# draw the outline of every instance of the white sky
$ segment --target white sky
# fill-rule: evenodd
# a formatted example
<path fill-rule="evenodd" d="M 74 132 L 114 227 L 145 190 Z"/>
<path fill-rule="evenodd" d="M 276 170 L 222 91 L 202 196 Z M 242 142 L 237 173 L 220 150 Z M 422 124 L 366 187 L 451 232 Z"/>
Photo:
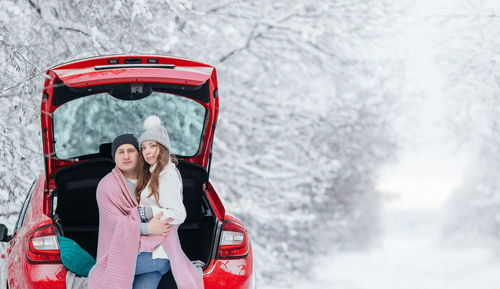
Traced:
<path fill-rule="evenodd" d="M 387 166 L 381 171 L 377 185 L 377 189 L 383 193 L 386 207 L 393 208 L 428 208 L 441 206 L 450 194 L 461 182 L 467 156 L 465 152 L 458 152 L 451 133 L 447 131 L 445 118 L 447 113 L 443 97 L 444 78 L 435 61 L 438 52 L 440 31 L 435 25 L 426 21 L 426 17 L 433 14 L 443 15 L 457 11 L 457 7 L 446 6 L 446 1 L 441 1 L 433 5 L 429 2 L 417 5 L 414 14 L 407 18 L 408 22 L 402 30 L 406 33 L 401 39 L 396 40 L 397 44 L 391 53 L 400 56 L 407 61 L 408 90 L 415 95 L 416 100 L 412 112 L 413 121 L 396 124 L 396 128 L 404 132 L 405 137 L 410 138 L 412 143 L 404 144 L 398 160 L 394 163 Z"/>
<path fill-rule="evenodd" d="M 440 207 L 449 195 L 452 193 L 453 189 L 460 185 L 465 164 L 465 155 L 452 154 L 450 150 L 445 146 L 433 145 L 416 150 L 408 150 L 400 155 L 400 160 L 396 163 L 388 166 L 382 170 L 377 185 L 377 189 L 383 193 L 384 199 L 384 205 L 389 208 L 413 209 L 420 208 L 431 208 Z"/>

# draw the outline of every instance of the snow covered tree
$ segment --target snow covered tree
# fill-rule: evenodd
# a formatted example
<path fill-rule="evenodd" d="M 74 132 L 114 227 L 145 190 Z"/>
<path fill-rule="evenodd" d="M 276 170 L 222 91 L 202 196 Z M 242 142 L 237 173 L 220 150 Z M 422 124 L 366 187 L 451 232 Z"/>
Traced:
<path fill-rule="evenodd" d="M 315 258 L 330 248 L 367 246 L 376 228 L 378 194 L 374 188 L 375 172 L 395 151 L 395 141 L 389 123 L 394 111 L 404 75 L 400 74 L 402 64 L 397 61 L 367 57 L 381 34 L 388 33 L 403 9 L 388 1 L 263 1 L 139 1 L 7 1 L 0 3 L 0 38 L 2 42 L 0 57 L 4 60 L 0 109 L 0 126 L 2 137 L 1 194 L 3 207 L 10 205 L 9 213 L 15 213 L 31 179 L 42 169 L 39 123 L 39 105 L 44 71 L 55 64 L 92 55 L 135 52 L 181 56 L 215 65 L 218 70 L 221 111 L 216 132 L 211 178 L 234 210 L 248 226 L 252 237 L 259 274 L 270 281 L 277 272 L 303 272 Z"/>
<path fill-rule="evenodd" d="M 500 217 L 498 213 L 500 206 L 499 180 L 500 132 L 500 86 L 498 82 L 500 75 L 497 64 L 499 55 L 497 48 L 500 43 L 495 34 L 499 32 L 498 25 L 498 15 L 500 8 L 496 2 L 492 1 L 469 2 L 463 1 L 457 12 L 437 20 L 443 23 L 443 39 L 441 65 L 449 76 L 446 94 L 449 99 L 450 114 L 449 119 L 456 136 L 463 142 L 463 148 L 472 148 L 473 154 L 462 186 L 456 190 L 449 203 L 450 217 L 446 233 L 458 240 L 477 243 L 480 239 L 500 253 Z"/>

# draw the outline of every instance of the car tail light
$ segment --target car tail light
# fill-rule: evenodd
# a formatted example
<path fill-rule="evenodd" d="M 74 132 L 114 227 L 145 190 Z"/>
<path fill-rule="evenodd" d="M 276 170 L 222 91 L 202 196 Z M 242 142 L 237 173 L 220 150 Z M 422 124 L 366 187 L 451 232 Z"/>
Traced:
<path fill-rule="evenodd" d="M 230 221 L 225 221 L 223 225 L 222 233 L 219 247 L 218 256 L 221 259 L 232 259 L 246 257 L 248 254 L 249 249 L 248 240 L 248 234 L 246 230 L 241 226 L 234 222 Z"/>
<path fill-rule="evenodd" d="M 58 239 L 54 229 L 52 225 L 47 225 L 39 228 L 31 232 L 26 238 L 26 245 L 25 247 L 27 259 L 29 263 L 61 263 Z"/>

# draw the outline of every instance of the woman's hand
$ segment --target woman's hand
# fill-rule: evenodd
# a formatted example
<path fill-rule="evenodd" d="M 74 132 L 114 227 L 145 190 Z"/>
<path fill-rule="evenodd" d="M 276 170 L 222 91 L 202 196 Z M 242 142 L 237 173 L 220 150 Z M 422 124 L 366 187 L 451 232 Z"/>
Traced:
<path fill-rule="evenodd" d="M 170 222 L 174 220 L 172 218 L 168 218 L 164 220 L 160 220 L 164 212 L 160 212 L 150 220 L 147 224 L 147 228 L 148 234 L 152 235 L 156 235 L 167 236 L 170 231 L 172 229 L 169 223 Z"/>

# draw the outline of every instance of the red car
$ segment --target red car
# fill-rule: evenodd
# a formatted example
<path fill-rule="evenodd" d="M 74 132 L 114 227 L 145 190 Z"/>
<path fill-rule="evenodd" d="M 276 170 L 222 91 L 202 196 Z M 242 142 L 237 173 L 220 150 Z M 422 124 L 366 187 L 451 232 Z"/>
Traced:
<path fill-rule="evenodd" d="M 41 106 L 41 119 L 45 165 L 45 172 L 38 177 L 27 194 L 12 235 L 8 235 L 5 225 L 0 225 L 0 241 L 9 243 L 2 257 L 6 263 L 0 288 L 19 289 L 42 288 L 66 288 L 66 270 L 60 259 L 57 235 L 63 235 L 75 241 L 95 258 L 99 226 L 96 193 L 97 184 L 115 165 L 111 157 L 111 143 L 115 136 L 129 132 L 139 135 L 142 131 L 142 121 L 150 114 L 158 115 L 169 132 L 173 152 L 180 160 L 178 165 L 183 181 L 184 204 L 187 212 L 186 221 L 179 227 L 179 234 L 184 251 L 191 260 L 200 260 L 206 263 L 204 270 L 204 288 L 255 288 L 252 249 L 247 229 L 238 219 L 230 215 L 222 200 L 209 181 L 212 142 L 219 109 L 216 69 L 212 66 L 184 59 L 150 55 L 116 55 L 79 60 L 51 68 L 46 73 Z M 162 279 L 158 288 L 167 288 L 172 279 L 171 273 L 167 273 Z"/>

